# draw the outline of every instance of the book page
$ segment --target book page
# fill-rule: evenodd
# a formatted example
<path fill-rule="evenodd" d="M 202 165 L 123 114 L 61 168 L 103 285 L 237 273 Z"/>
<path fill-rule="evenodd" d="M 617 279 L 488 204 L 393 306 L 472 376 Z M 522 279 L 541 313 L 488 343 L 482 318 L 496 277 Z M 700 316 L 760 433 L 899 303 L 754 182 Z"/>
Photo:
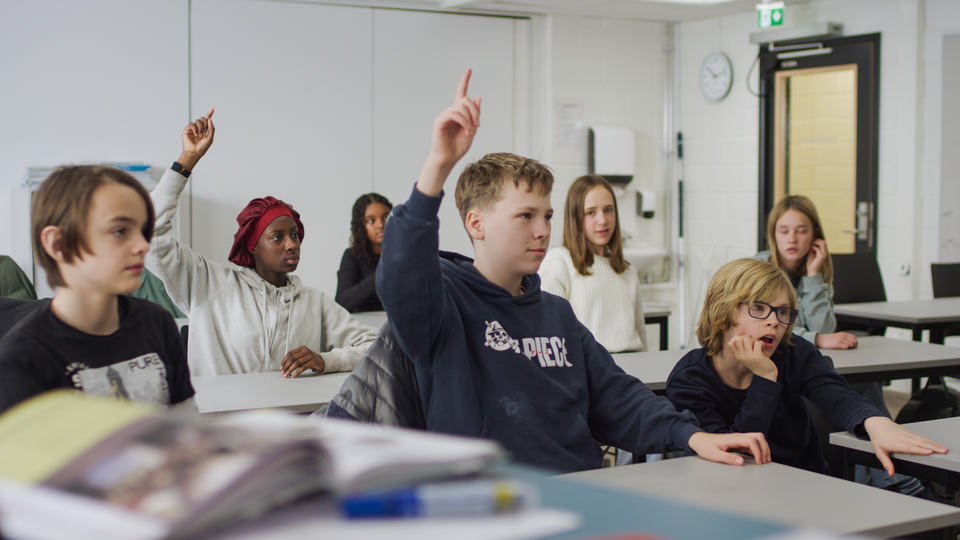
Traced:
<path fill-rule="evenodd" d="M 41 482 L 118 430 L 156 413 L 155 409 L 145 406 L 117 407 L 115 402 L 101 399 L 78 399 L 74 390 L 59 390 L 46 393 L 17 405 L 0 417 L 0 477 L 14 481 L 29 483 Z"/>

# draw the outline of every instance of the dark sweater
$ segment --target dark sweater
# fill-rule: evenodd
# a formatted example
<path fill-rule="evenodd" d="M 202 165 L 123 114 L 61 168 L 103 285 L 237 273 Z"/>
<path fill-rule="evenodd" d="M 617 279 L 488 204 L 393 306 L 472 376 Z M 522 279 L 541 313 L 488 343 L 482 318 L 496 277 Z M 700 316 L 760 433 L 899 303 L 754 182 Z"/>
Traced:
<path fill-rule="evenodd" d="M 422 400 L 428 430 L 496 439 L 520 462 L 565 472 L 596 468 L 602 463 L 599 442 L 639 453 L 658 452 L 671 448 L 686 448 L 689 437 L 698 430 L 692 413 L 678 413 L 666 399 L 654 395 L 641 381 L 624 373 L 575 316 L 567 300 L 541 292 L 537 274 L 522 278 L 526 292 L 516 297 L 484 278 L 467 258 L 453 254 L 438 256 L 438 213 L 441 197 L 428 197 L 415 189 L 408 202 L 395 208 L 385 230 L 383 256 L 377 272 L 378 290 L 399 343 L 412 360 Z"/>
<path fill-rule="evenodd" d="M 0 412 L 35 395 L 56 388 L 75 388 L 91 394 L 126 398 L 133 401 L 165 405 L 180 403 L 194 395 L 183 345 L 173 319 L 165 309 L 148 301 L 122 295 L 118 298 L 119 326 L 114 333 L 104 336 L 87 334 L 68 325 L 54 315 L 49 299 L 35 301 L 18 324 L 10 328 L 0 343 Z"/>
<path fill-rule="evenodd" d="M 375 275 L 377 265 L 380 259 L 380 255 L 374 255 L 374 264 L 370 265 L 354 257 L 349 248 L 344 251 L 338 273 L 338 283 L 335 301 L 350 312 L 383 311 L 383 306 L 377 295 Z"/>
<path fill-rule="evenodd" d="M 810 413 L 801 396 L 806 397 L 824 410 L 832 424 L 839 429 L 862 432 L 862 424 L 867 418 L 881 415 L 875 406 L 855 393 L 843 379 L 833 370 L 814 345 L 803 339 L 794 339 L 795 345 L 782 347 L 771 357 L 779 371 L 776 383 L 761 377 L 754 377 L 748 389 L 740 390 L 729 387 L 720 379 L 704 349 L 694 349 L 679 361 L 668 378 L 667 396 L 677 408 L 690 410 L 696 415 L 703 429 L 712 433 L 741 432 L 760 432 L 764 434 L 770 447 L 773 461 L 815 472 L 829 473 L 829 468 L 824 458 Z"/>

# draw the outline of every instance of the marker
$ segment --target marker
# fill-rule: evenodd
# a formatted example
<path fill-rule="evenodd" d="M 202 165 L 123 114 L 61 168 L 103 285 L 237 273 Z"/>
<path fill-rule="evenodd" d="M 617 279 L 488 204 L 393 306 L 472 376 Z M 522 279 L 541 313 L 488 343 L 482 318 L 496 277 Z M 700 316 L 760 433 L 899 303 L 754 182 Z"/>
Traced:
<path fill-rule="evenodd" d="M 344 496 L 340 501 L 342 513 L 346 518 L 419 517 L 474 516 L 511 512 L 536 504 L 538 492 L 534 485 L 515 480 L 472 480 L 466 481 L 433 483 L 401 489 Z"/>

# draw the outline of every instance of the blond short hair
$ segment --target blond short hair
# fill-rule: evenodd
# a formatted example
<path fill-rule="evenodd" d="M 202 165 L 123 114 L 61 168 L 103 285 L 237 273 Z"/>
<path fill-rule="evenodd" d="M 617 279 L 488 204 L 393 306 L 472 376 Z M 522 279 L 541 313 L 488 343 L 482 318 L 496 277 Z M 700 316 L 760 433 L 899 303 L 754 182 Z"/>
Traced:
<path fill-rule="evenodd" d="M 787 291 L 790 307 L 796 309 L 797 305 L 796 292 L 789 278 L 785 272 L 771 263 L 752 259 L 739 259 L 726 264 L 715 273 L 710 282 L 696 332 L 698 339 L 708 355 L 713 356 L 718 355 L 723 348 L 724 332 L 738 323 L 737 312 L 740 303 L 753 301 L 768 302 L 774 301 L 782 291 Z M 792 334 L 793 324 L 789 324 L 782 345 L 792 345 Z"/>
<path fill-rule="evenodd" d="M 464 168 L 457 183 L 455 193 L 455 203 L 465 224 L 467 215 L 473 209 L 487 210 L 500 200 L 504 185 L 510 180 L 518 189 L 522 180 L 525 184 L 528 192 L 538 187 L 542 195 L 548 195 L 552 190 L 554 179 L 550 168 L 536 160 L 509 153 L 491 153 Z"/>

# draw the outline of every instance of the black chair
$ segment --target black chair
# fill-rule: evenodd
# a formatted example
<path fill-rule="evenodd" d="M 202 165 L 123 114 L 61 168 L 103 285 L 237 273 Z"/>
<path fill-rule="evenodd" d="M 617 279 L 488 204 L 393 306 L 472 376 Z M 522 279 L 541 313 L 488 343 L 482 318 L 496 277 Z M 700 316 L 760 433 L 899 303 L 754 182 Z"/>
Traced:
<path fill-rule="evenodd" d="M 931 273 L 934 298 L 955 297 L 960 297 L 960 263 L 931 263 Z"/>
<path fill-rule="evenodd" d="M 956 297 L 960 297 L 960 263 L 931 263 L 931 273 L 934 298 Z M 944 337 L 960 335 L 960 324 L 945 328 Z"/>
<path fill-rule="evenodd" d="M 881 272 L 874 254 L 870 253 L 847 254 L 831 255 L 833 270 L 834 303 L 839 304 L 869 302 L 883 302 L 887 300 Z M 838 326 L 837 331 L 852 331 L 869 335 L 883 335 L 887 326 L 875 326 L 863 323 L 855 323 L 838 320 Z"/>
<path fill-rule="evenodd" d="M 809 411 L 817 433 L 822 453 L 825 460 L 830 468 L 831 476 L 839 478 L 843 478 L 842 463 L 839 454 L 838 447 L 833 445 L 829 442 L 829 435 L 833 432 L 844 431 L 833 426 L 829 420 L 826 414 L 820 406 L 804 397 L 802 397 Z"/>
<path fill-rule="evenodd" d="M 188 349 L 189 325 L 183 325 L 180 329 L 180 334 L 184 349 L 185 353 Z"/>
<path fill-rule="evenodd" d="M 344 382 L 339 393 L 325 406 L 313 413 L 311 417 L 329 417 L 420 429 L 426 429 L 426 420 L 413 362 L 401 348 L 388 321 L 381 327 L 379 336 Z"/>
<path fill-rule="evenodd" d="M 843 479 L 840 456 L 838 448 L 829 442 L 829 436 L 831 432 L 845 431 L 842 429 L 837 429 L 829 420 L 826 413 L 819 405 L 803 396 L 801 396 L 811 414 L 811 418 L 817 433 L 823 456 L 830 468 L 832 476 Z M 831 357 L 825 355 L 824 358 L 831 367 L 834 368 L 834 363 Z"/>

